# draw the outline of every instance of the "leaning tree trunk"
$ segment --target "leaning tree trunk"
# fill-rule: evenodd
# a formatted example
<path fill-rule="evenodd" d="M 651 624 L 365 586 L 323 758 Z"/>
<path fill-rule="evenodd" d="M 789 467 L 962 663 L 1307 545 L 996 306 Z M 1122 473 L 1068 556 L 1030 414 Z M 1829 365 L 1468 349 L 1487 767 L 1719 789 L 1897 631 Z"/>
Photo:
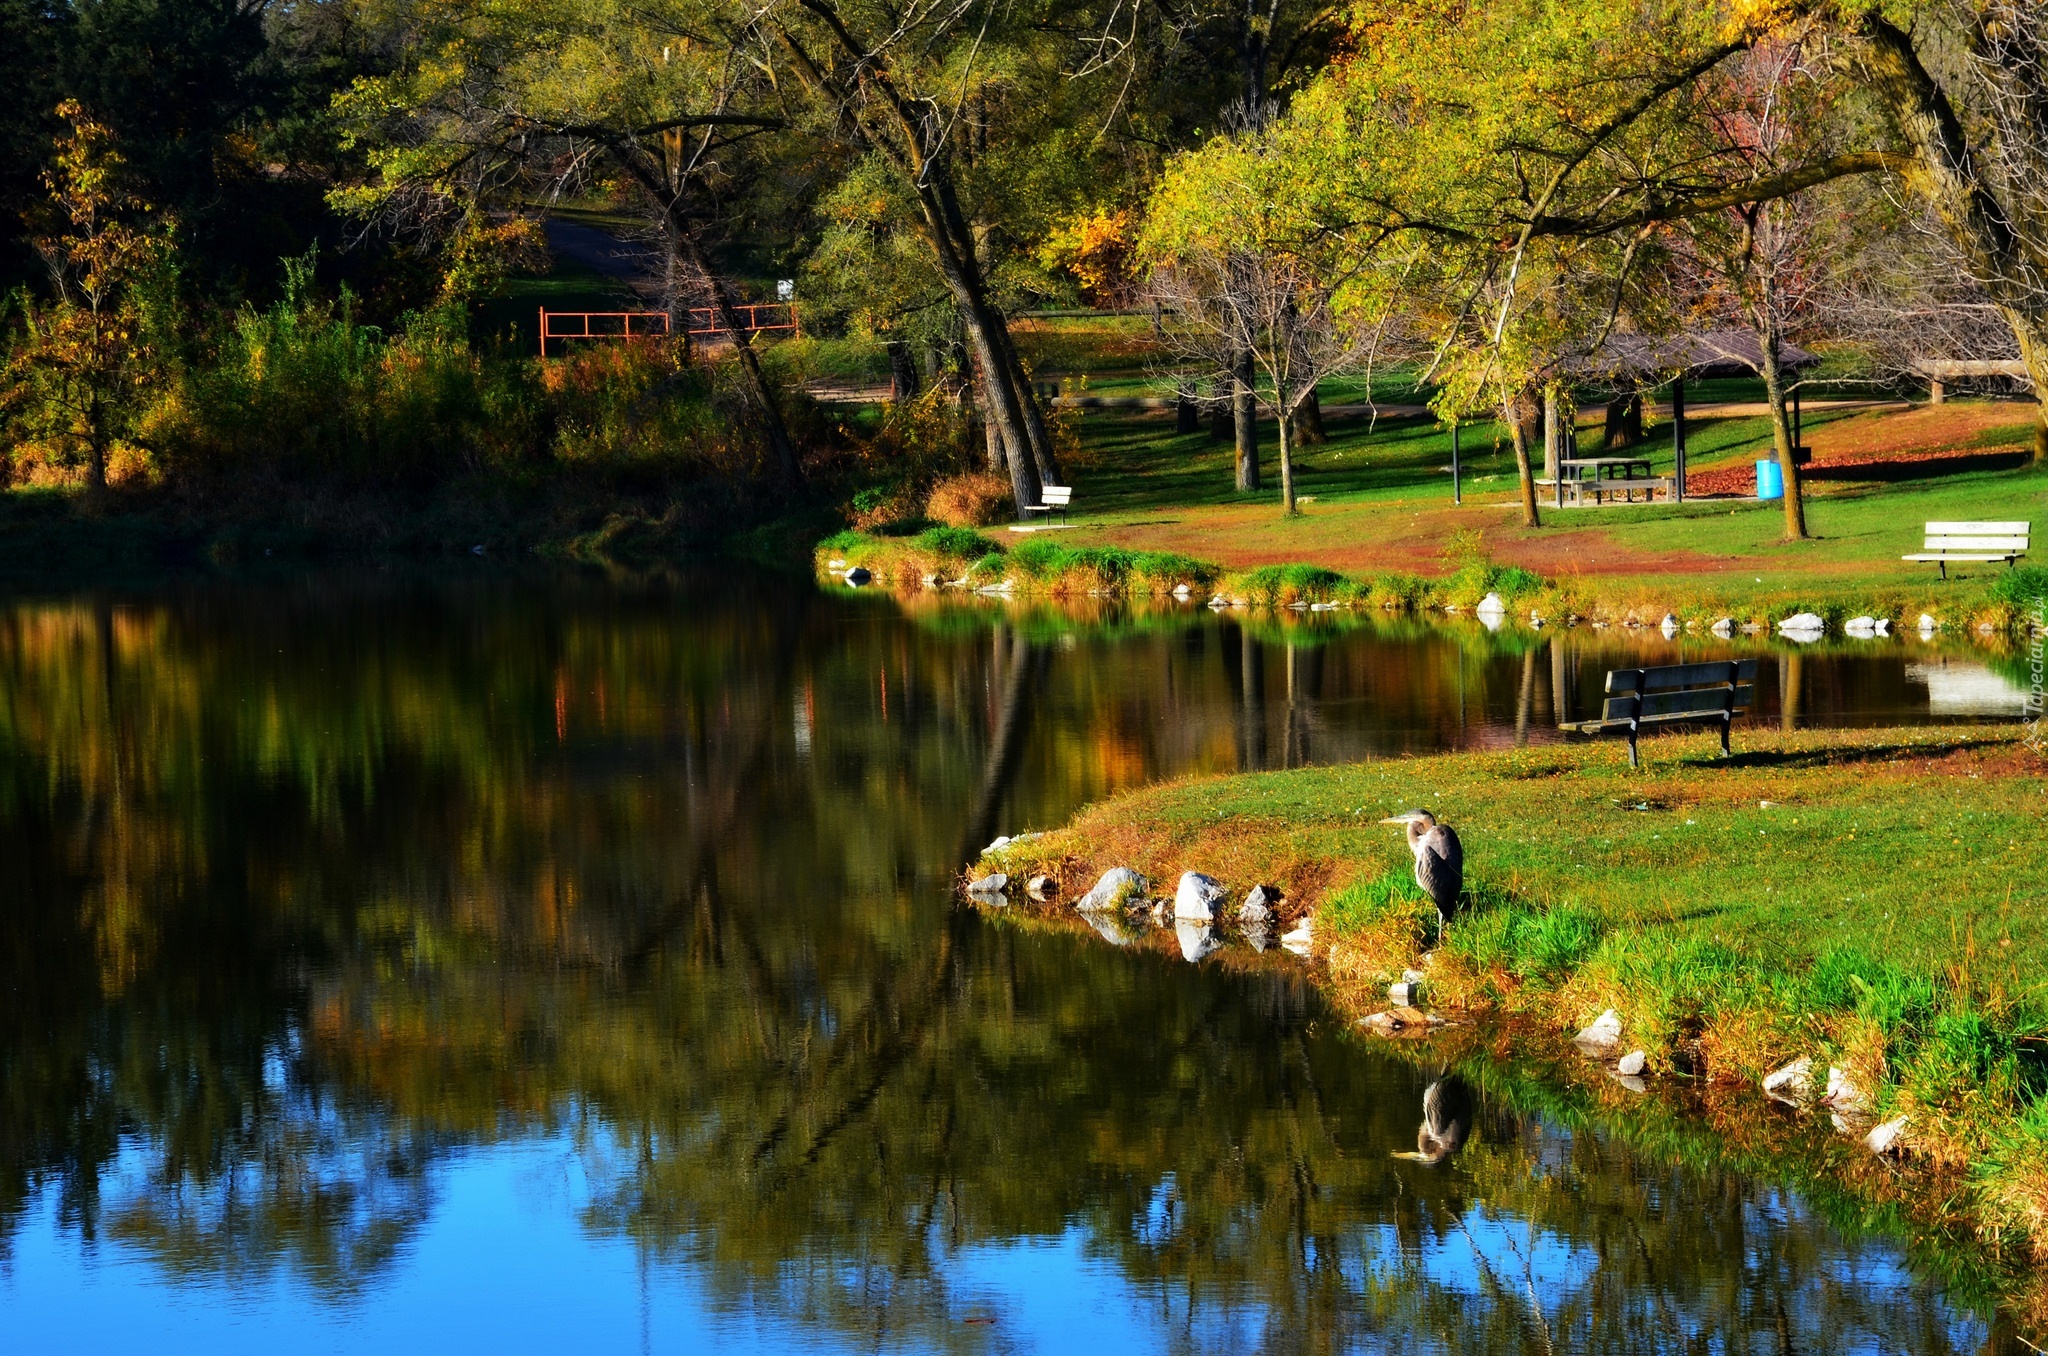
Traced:
<path fill-rule="evenodd" d="M 1867 81 L 1913 148 L 1921 170 L 1914 178 L 1953 242 L 1961 251 L 1975 282 L 1984 287 L 2011 327 L 2038 399 L 2032 456 L 2036 465 L 2048 464 L 2048 303 L 2031 283 L 2048 266 L 2013 224 L 2033 219 L 2027 204 L 1997 201 L 1951 101 L 1923 64 L 1910 36 L 1873 8 L 1861 22 L 1862 35 L 1868 39 L 1859 57 Z M 1987 53 L 1972 49 L 1967 57 L 1982 60 Z M 1981 33 L 1970 42 L 1975 49 L 1983 42 Z"/>
<path fill-rule="evenodd" d="M 1242 492 L 1256 492 L 1261 484 L 1257 444 L 1256 400 L 1254 386 L 1253 355 L 1247 350 L 1234 355 L 1230 379 L 1232 424 L 1235 440 L 1237 489 Z"/>
<path fill-rule="evenodd" d="M 1540 523 L 1531 457 L 1532 422 L 1525 417 L 1525 407 L 1533 403 L 1533 398 L 1525 391 L 1509 398 L 1503 405 L 1503 415 L 1508 425 L 1515 455 L 1524 526 L 1537 529 Z"/>
<path fill-rule="evenodd" d="M 2018 341 L 2023 361 L 2031 378 L 2036 400 L 2032 444 L 2032 461 L 2035 466 L 2048 465 L 2048 317 L 2023 315 L 2008 307 L 2004 313 Z"/>
<path fill-rule="evenodd" d="M 1784 483 L 1784 540 L 1807 540 L 1808 534 L 1804 513 L 1803 496 L 1779 356 L 1779 337 L 1767 327 L 1761 327 L 1756 334 L 1762 355 L 1759 371 L 1765 383 L 1776 456 Z"/>
<path fill-rule="evenodd" d="M 1014 408 L 1017 426 L 1033 465 L 1032 485 L 1063 483 L 1050 435 L 1002 312 L 990 301 L 977 238 L 960 206 L 949 175 L 939 163 L 926 161 L 918 192 L 931 230 L 937 234 L 933 245 L 950 244 L 951 265 L 941 264 L 959 304 L 971 308 L 983 342 L 997 361 L 990 364 L 989 379 L 1008 393 L 1004 403 Z M 953 283 L 955 273 L 964 288 Z"/>

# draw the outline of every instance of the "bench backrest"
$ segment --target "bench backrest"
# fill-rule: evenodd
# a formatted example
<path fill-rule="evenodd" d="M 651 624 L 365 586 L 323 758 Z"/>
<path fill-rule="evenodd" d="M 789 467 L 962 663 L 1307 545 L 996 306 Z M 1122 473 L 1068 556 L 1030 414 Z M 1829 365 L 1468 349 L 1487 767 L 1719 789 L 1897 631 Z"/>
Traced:
<path fill-rule="evenodd" d="M 1617 720 L 1691 714 L 1742 713 L 1754 702 L 1755 658 L 1613 671 L 1606 676 L 1606 701 L 1602 719 Z"/>
<path fill-rule="evenodd" d="M 1042 486 L 1043 498 L 1042 502 L 1049 506 L 1069 506 L 1073 492 L 1071 487 L 1045 484 Z"/>
<path fill-rule="evenodd" d="M 1982 553 L 1992 551 L 2028 551 L 2031 523 L 2023 521 L 1931 522 L 1925 524 L 1925 552 L 1957 552 Z"/>

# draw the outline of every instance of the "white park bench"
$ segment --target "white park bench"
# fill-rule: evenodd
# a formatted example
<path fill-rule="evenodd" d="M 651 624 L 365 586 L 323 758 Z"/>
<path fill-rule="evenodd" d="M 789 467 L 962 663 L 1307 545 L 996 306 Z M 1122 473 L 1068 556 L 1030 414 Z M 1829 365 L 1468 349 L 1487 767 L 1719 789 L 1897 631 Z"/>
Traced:
<path fill-rule="evenodd" d="M 1070 506 L 1073 491 L 1071 486 L 1060 486 L 1047 483 L 1042 486 L 1042 501 L 1029 507 L 1031 512 L 1050 515 L 1057 513 L 1063 522 Z"/>
<path fill-rule="evenodd" d="M 1903 556 L 1905 562 L 1937 562 L 1942 579 L 1946 579 L 1946 564 L 1950 562 L 2004 562 L 2010 567 L 2029 550 L 2030 523 L 2024 521 L 1934 522 L 1925 523 L 1925 540 L 1922 552 Z"/>

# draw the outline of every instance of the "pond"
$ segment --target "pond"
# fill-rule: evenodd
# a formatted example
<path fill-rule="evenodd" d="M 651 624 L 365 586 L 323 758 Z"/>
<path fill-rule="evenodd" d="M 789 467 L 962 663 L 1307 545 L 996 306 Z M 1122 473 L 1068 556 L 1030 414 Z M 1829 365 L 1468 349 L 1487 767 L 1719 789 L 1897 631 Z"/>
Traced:
<path fill-rule="evenodd" d="M 989 920 L 952 902 L 954 873 L 993 834 L 1055 824 L 1087 801 L 1167 776 L 1539 740 L 1591 701 L 1610 662 L 1729 653 L 1716 643 L 1583 630 L 1489 634 L 1474 625 L 1104 609 L 1098 615 L 820 591 L 807 582 L 722 568 L 671 576 L 335 573 L 0 601 L 0 1308 L 9 1349 L 267 1352 L 473 1347 L 773 1351 L 1646 1350 L 2019 1351 L 2005 1325 L 1922 1258 L 1831 1206 L 1549 1121 L 1351 1036 L 1289 965 L 1195 964 Z M 1874 723 L 2020 714 L 2012 673 L 1966 645 L 1899 640 L 1762 652 L 1758 721 Z M 1465 1131 L 1439 1162 L 1412 1161 L 1429 1086 Z"/>

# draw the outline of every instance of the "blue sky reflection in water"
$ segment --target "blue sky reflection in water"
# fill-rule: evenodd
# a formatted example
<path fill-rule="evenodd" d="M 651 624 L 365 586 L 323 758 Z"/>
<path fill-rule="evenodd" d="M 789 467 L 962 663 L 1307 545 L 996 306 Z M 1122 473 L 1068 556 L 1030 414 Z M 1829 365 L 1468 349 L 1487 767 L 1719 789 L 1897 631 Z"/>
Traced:
<path fill-rule="evenodd" d="M 1004 926 L 949 908 L 949 873 L 989 833 L 1054 822 L 1087 799 L 1172 774 L 1539 738 L 1609 659 L 1663 642 L 1372 627 L 1339 633 L 1184 614 L 1073 632 L 1050 620 L 815 596 L 806 586 L 719 575 L 627 586 L 588 577 L 421 579 L 336 576 L 0 603 L 0 1265 L 0 1326 L 7 1350 L 348 1351 L 436 1346 L 688 1350 L 1637 1350 L 1662 1348 L 1971 1351 L 2006 1345 L 1887 1241 L 1842 1230 L 1770 1186 L 1652 1160 L 1480 1099 L 1473 1138 L 1447 1165 L 1407 1164 L 1427 1075 L 1345 1035 L 1283 960 L 1235 956 L 1199 966 Z M 1940 719 L 1927 668 L 1997 677 L 1977 655 L 1892 646 L 1812 655 L 1761 682 L 1772 720 Z"/>

